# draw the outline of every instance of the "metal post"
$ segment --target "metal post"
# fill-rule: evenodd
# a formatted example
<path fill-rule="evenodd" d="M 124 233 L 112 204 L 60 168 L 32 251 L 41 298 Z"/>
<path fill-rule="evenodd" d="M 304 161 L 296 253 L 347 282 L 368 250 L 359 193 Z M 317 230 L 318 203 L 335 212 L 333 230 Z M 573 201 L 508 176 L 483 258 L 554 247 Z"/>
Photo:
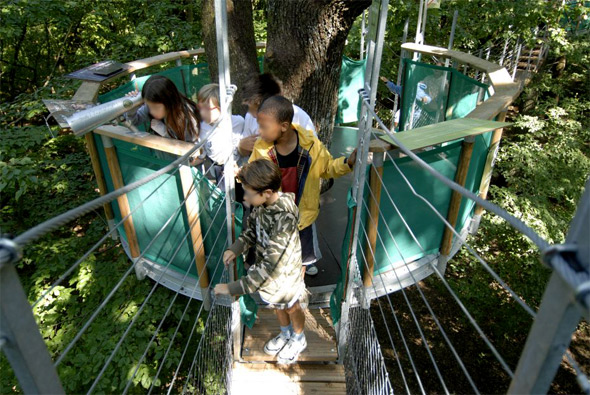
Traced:
<path fill-rule="evenodd" d="M 38 328 L 29 303 L 13 263 L 20 258 L 19 247 L 9 239 L 1 239 L 0 244 L 0 338 L 2 342 L 2 350 L 6 356 L 19 382 L 22 391 L 27 394 L 61 394 L 65 393 L 50 355 Z"/>
<path fill-rule="evenodd" d="M 422 17 L 424 10 L 425 6 L 424 4 L 426 0 L 425 1 L 419 0 L 419 11 L 417 21 L 417 25 L 415 39 L 415 43 L 418 44 L 422 44 L 424 41 L 422 35 L 421 37 L 422 29 Z M 413 60 L 416 61 L 419 59 L 420 55 L 418 52 L 414 52 L 413 56 Z"/>
<path fill-rule="evenodd" d="M 499 61 L 499 65 L 502 67 L 505 59 L 508 46 L 509 42 L 509 39 L 507 38 L 504 45 L 503 50 L 501 57 Z"/>
<path fill-rule="evenodd" d="M 365 182 L 372 123 L 365 105 L 363 105 L 359 124 L 358 149 L 354 172 L 354 180 L 352 194 L 356 204 L 351 252 L 349 262 L 349 269 L 346 287 L 346 296 L 342 308 L 341 317 L 337 327 L 339 360 L 342 364 L 347 344 L 346 334 L 348 329 L 349 307 L 354 301 L 353 283 L 362 280 L 356 277 L 357 250 Z M 376 28 L 376 32 L 370 32 L 369 37 L 365 78 L 365 90 L 361 94 L 368 98 L 372 109 L 375 105 L 377 86 L 381 61 L 382 51 L 387 18 L 388 0 L 374 1 L 371 7 L 371 12 L 378 12 L 378 24 L 370 24 L 370 28 Z M 355 285 L 360 288 L 364 296 L 364 289 L 360 283 Z M 370 13 L 369 20 L 373 17 Z M 362 296 L 363 301 L 367 299 Z"/>
<path fill-rule="evenodd" d="M 359 55 L 360 60 L 364 60 L 365 45 L 364 41 L 365 37 L 365 27 L 366 11 L 363 11 L 362 16 L 361 26 L 360 45 L 360 57 Z"/>
<path fill-rule="evenodd" d="M 453 16 L 452 24 L 451 29 L 448 46 L 448 50 L 452 50 L 456 28 L 457 21 L 458 17 L 458 10 L 455 10 Z M 445 59 L 445 67 L 449 67 L 450 62 L 450 58 Z"/>
<path fill-rule="evenodd" d="M 520 58 L 521 48 L 522 50 L 522 45 L 520 42 L 520 37 L 517 41 L 516 46 L 516 54 L 514 59 L 513 57 L 513 63 L 514 61 L 513 67 L 512 76 L 513 82 L 516 75 L 516 73 L 518 66 Z"/>
<path fill-rule="evenodd" d="M 400 60 L 398 68 L 397 80 L 396 82 L 399 87 L 401 85 L 403 69 L 403 61 L 406 56 L 406 51 L 402 49 L 400 53 Z M 394 123 L 395 121 L 395 113 L 397 112 L 399 105 L 399 99 L 400 99 L 399 95 L 395 95 L 394 100 L 394 108 L 393 106 L 391 125 L 390 129 L 394 131 L 395 127 Z M 402 40 L 402 44 L 406 42 L 407 38 L 408 31 L 409 25 L 409 18 L 407 18 L 404 25 Z"/>
<path fill-rule="evenodd" d="M 220 96 L 221 117 L 226 117 L 225 124 L 231 127 L 231 107 L 227 107 L 228 102 L 232 99 L 228 94 L 228 90 L 231 86 L 227 24 L 227 7 L 226 0 L 214 0 L 217 44 L 218 72 Z M 235 199 L 234 192 L 234 164 L 233 155 L 230 156 L 224 165 L 224 181 L 226 197 L 226 213 L 227 241 L 228 245 L 232 244 L 234 240 L 234 203 Z M 241 342 L 242 326 L 240 314 L 240 308 L 238 298 L 232 302 L 232 322 L 233 354 L 234 360 L 239 360 L 241 356 Z M 233 266 L 229 273 L 230 281 L 235 281 L 237 276 L 236 270 Z"/>
<path fill-rule="evenodd" d="M 582 316 L 590 317 L 590 291 L 587 285 L 590 280 L 590 219 L 590 181 L 589 179 L 564 244 L 553 250 L 557 252 L 545 260 L 553 267 L 563 262 L 570 272 L 554 270 L 544 294 L 538 313 L 531 329 L 508 391 L 509 394 L 536 393 L 547 393 L 575 330 Z M 588 385 L 587 378 L 583 384 Z M 567 250 L 568 254 L 560 253 Z M 578 376 L 580 382 L 584 379 Z"/>

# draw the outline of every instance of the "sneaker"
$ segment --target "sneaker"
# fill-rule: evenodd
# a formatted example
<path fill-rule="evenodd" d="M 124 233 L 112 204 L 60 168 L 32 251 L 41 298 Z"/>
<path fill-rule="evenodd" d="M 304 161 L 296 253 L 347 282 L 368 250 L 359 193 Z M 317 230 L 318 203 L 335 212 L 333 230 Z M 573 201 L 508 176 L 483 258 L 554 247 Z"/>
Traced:
<path fill-rule="evenodd" d="M 281 332 L 281 333 L 272 339 L 267 342 L 264 347 L 264 352 L 268 355 L 274 356 L 278 354 L 285 346 L 290 340 L 290 336 L 285 334 Z"/>
<path fill-rule="evenodd" d="M 319 271 L 316 265 L 314 264 L 310 264 L 306 266 L 306 269 L 305 274 L 308 275 L 313 276 L 317 275 Z"/>
<path fill-rule="evenodd" d="M 278 355 L 277 363 L 282 364 L 288 365 L 292 364 L 296 362 L 300 353 L 304 351 L 307 346 L 307 342 L 304 336 L 300 341 L 291 338 L 283 348 Z"/>

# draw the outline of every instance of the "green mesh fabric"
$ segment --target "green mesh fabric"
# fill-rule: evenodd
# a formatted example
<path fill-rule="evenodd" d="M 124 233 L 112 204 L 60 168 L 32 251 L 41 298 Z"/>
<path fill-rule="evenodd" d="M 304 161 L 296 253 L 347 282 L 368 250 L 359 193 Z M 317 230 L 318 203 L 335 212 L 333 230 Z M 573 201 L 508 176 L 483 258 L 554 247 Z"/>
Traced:
<path fill-rule="evenodd" d="M 208 65 L 204 63 L 194 65 L 185 65 L 179 66 L 156 73 L 156 75 L 162 75 L 172 80 L 179 90 L 188 97 L 196 101 L 197 93 L 200 88 L 210 82 Z M 99 96 L 99 102 L 104 103 L 122 97 L 127 93 L 136 90 L 141 91 L 144 83 L 151 75 L 139 77 L 120 86 L 104 94 Z"/>
<path fill-rule="evenodd" d="M 384 161 L 382 193 L 379 206 L 382 214 L 378 218 L 377 239 L 375 251 L 374 274 L 384 273 L 401 264 L 415 261 L 429 254 L 439 253 L 445 225 L 423 201 L 417 198 L 400 174 L 398 167 L 418 194 L 422 195 L 443 217 L 447 217 L 452 191 L 408 158 L 395 158 L 395 164 L 390 160 Z M 456 118 L 462 118 L 474 109 L 478 102 L 488 98 L 488 87 L 450 68 L 423 64 L 406 59 L 402 98 L 400 126 L 403 131 Z M 359 241 L 357 248 L 357 261 L 362 274 L 365 264 L 365 244 L 367 223 L 376 220 L 368 217 L 368 201 L 371 197 L 368 184 L 369 176 L 367 167 L 367 182 L 365 186 L 363 207 L 357 207 L 349 192 L 348 199 L 348 226 L 342 248 L 342 261 L 352 265 L 349 259 L 355 210 L 360 210 Z M 447 178 L 454 179 L 461 151 L 462 139 L 439 146 L 435 149 L 418 153 L 419 157 Z M 476 136 L 465 187 L 474 193 L 478 193 L 491 139 L 492 131 Z M 342 275 L 330 300 L 331 315 L 334 323 L 339 321 L 341 314 L 341 306 L 344 295 L 344 287 L 348 269 L 343 267 Z M 463 198 L 455 230 L 460 231 L 473 216 L 474 202 Z M 425 93 L 430 96 L 429 103 L 416 103 L 420 82 L 426 85 Z M 404 220 L 412 231 L 413 235 L 408 231 Z M 390 200 L 396 204 L 400 216 Z"/>
<path fill-rule="evenodd" d="M 475 108 L 478 102 L 488 100 L 488 86 L 464 75 L 456 69 L 417 62 L 409 59 L 404 59 L 404 70 L 402 86 L 403 91 L 401 100 L 399 130 L 404 131 L 452 119 L 464 117 Z M 428 100 L 420 100 L 426 96 Z"/>
<path fill-rule="evenodd" d="M 366 59 L 361 61 L 356 61 L 344 56 L 341 70 L 338 97 L 338 108 L 335 122 L 338 124 L 357 122 L 360 116 L 361 104 L 360 98 L 358 92 L 363 86 L 366 67 Z"/>

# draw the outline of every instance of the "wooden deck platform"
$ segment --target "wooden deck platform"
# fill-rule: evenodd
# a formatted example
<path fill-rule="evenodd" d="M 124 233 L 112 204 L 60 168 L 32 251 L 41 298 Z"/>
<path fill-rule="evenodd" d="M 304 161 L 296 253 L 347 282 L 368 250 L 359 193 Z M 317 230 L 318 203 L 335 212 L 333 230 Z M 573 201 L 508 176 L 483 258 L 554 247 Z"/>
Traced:
<path fill-rule="evenodd" d="M 263 350 L 264 343 L 278 334 L 279 328 L 275 313 L 271 310 L 260 308 L 257 321 L 253 328 L 245 330 L 241 355 L 243 362 L 235 362 L 233 366 L 231 394 L 248 394 L 255 393 L 259 395 L 268 394 L 346 394 L 345 374 L 343 365 L 337 364 L 338 356 L 335 334 L 329 313 L 329 309 L 318 309 L 306 310 L 306 319 L 305 332 L 308 345 L 306 350 L 300 355 L 298 363 L 288 366 L 276 364 L 276 357 L 267 356 Z"/>
<path fill-rule="evenodd" d="M 305 334 L 307 342 L 307 348 L 299 357 L 299 361 L 312 361 L 325 362 L 336 361 L 338 357 L 334 328 L 332 327 L 329 309 L 308 309 L 306 312 Z M 273 311 L 268 309 L 259 309 L 257 322 L 252 329 L 246 328 L 244 335 L 244 341 L 242 349 L 242 359 L 246 361 L 263 361 L 272 362 L 276 361 L 276 357 L 271 357 L 264 353 L 263 348 L 265 343 L 280 332 L 280 328 L 277 319 Z"/>

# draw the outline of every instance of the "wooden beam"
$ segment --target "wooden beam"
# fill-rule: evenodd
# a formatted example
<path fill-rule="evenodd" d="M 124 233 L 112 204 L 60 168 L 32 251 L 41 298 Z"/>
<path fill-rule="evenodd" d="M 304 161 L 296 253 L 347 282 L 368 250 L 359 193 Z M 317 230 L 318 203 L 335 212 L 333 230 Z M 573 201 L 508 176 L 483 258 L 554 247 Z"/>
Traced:
<path fill-rule="evenodd" d="M 486 200 L 492 176 L 493 167 L 499 148 L 500 141 L 503 133 L 503 128 L 500 128 L 493 131 L 487 157 L 485 164 L 479 189 L 479 197 Z M 483 206 L 477 205 L 474 212 L 475 215 L 481 215 L 483 212 Z M 500 121 L 504 121 L 506 117 L 506 111 L 499 114 L 498 119 Z"/>
<path fill-rule="evenodd" d="M 98 93 L 101 86 L 101 82 L 83 81 L 82 83 L 72 98 L 72 100 L 87 101 L 96 103 L 98 97 Z"/>
<path fill-rule="evenodd" d="M 202 294 L 203 298 L 203 302 L 207 311 L 210 309 L 209 277 L 206 265 L 205 249 L 199 215 L 198 197 L 194 185 L 194 179 L 192 173 L 191 168 L 187 166 L 181 166 L 179 170 L 183 192 L 186 201 L 184 205 L 184 209 L 187 215 L 195 258 L 195 262 Z"/>
<path fill-rule="evenodd" d="M 489 121 L 477 119 L 465 118 L 458 118 L 406 131 L 396 134 L 396 138 L 406 147 L 411 150 L 419 149 L 463 138 L 473 137 L 496 129 L 504 126 L 508 126 L 508 123 Z M 380 136 L 382 140 L 390 143 L 393 147 L 397 147 L 393 140 L 388 135 Z"/>
<path fill-rule="evenodd" d="M 100 162 L 99 156 L 95 141 L 93 132 L 88 132 L 90 133 L 85 134 L 86 145 L 91 161 L 91 162 L 98 186 L 100 195 L 102 196 L 106 194 L 108 190 Z M 108 222 L 114 221 L 114 214 L 110 202 L 103 205 L 105 212 L 106 217 Z"/>
<path fill-rule="evenodd" d="M 132 259 L 139 257 L 140 253 L 139 245 L 132 217 L 130 214 L 131 210 L 126 193 L 118 197 L 117 200 L 122 218 L 128 217 L 123 223 Z M 102 139 L 108 165 L 115 190 L 124 187 L 123 179 L 116 151 L 111 139 L 103 135 Z"/>
<path fill-rule="evenodd" d="M 463 143 L 458 166 L 455 177 L 455 182 L 463 187 L 466 180 L 473 151 L 474 142 L 473 139 L 465 140 Z M 456 225 L 462 200 L 462 195 L 455 191 L 453 191 L 448 211 L 447 220 L 454 230 Z M 453 232 L 447 226 L 445 229 L 441 246 L 441 255 L 448 256 L 451 250 L 453 237 Z"/>
<path fill-rule="evenodd" d="M 194 147 L 194 144 L 178 140 L 157 136 L 149 133 L 141 132 L 134 132 L 127 128 L 122 126 L 108 125 L 103 125 L 95 130 L 94 132 L 100 135 L 128 142 L 134 144 L 181 156 Z"/>
<path fill-rule="evenodd" d="M 383 167 L 383 153 L 373 153 L 373 164 L 370 169 L 369 182 L 370 192 L 368 208 L 369 215 L 367 216 L 366 223 L 367 237 L 365 251 L 365 269 L 363 275 L 363 282 L 365 287 L 371 287 L 373 283 L 374 268 L 377 236 L 380 210 L 379 206 L 382 187 Z"/>

